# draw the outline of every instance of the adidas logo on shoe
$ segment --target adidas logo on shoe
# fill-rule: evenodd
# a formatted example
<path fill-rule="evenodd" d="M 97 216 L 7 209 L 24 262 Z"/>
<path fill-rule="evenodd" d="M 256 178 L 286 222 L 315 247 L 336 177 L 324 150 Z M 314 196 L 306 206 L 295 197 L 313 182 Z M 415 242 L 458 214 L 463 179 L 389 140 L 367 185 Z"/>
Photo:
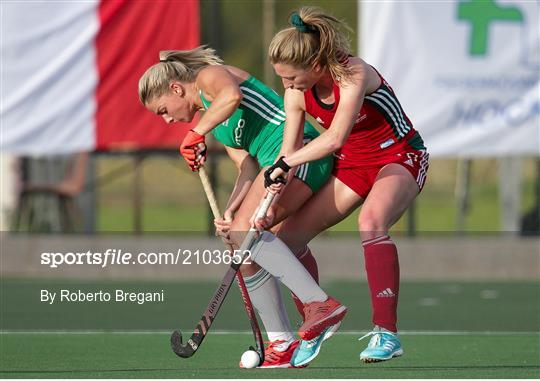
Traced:
<path fill-rule="evenodd" d="M 378 293 L 377 296 L 379 298 L 395 297 L 395 295 L 391 289 L 389 288 L 386 289 Z"/>

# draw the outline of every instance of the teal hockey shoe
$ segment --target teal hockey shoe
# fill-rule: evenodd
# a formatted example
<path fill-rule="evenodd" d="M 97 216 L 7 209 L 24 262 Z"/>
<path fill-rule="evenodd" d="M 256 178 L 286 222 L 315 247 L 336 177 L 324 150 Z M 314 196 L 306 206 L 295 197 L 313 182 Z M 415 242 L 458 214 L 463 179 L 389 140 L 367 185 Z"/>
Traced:
<path fill-rule="evenodd" d="M 294 367 L 298 367 L 303 366 L 307 364 L 317 357 L 320 351 L 323 342 L 328 339 L 340 328 L 341 322 L 337 323 L 337 324 L 330 326 L 323 331 L 320 335 L 310 340 L 304 341 L 303 339 L 293 354 L 290 362 Z"/>
<path fill-rule="evenodd" d="M 375 327 L 373 331 L 368 333 L 358 340 L 361 340 L 367 337 L 372 336 L 366 349 L 360 353 L 360 360 L 366 363 L 378 362 L 392 359 L 394 357 L 398 357 L 403 355 L 403 351 L 400 340 L 397 334 L 377 327 Z"/>

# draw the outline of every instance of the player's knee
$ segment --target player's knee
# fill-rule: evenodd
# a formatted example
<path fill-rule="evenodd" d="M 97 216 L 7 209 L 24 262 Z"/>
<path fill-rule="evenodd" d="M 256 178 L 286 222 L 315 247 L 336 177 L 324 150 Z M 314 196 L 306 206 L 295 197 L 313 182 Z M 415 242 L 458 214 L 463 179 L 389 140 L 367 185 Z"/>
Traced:
<path fill-rule="evenodd" d="M 229 234 L 230 242 L 231 240 L 232 244 L 236 249 L 240 247 L 241 243 L 242 243 L 245 236 L 245 232 L 231 230 Z"/>
<path fill-rule="evenodd" d="M 238 248 L 242 243 L 245 237 L 247 232 L 250 228 L 248 220 L 244 220 L 240 218 L 235 218 L 231 225 L 230 234 L 230 238 L 234 246 Z"/>
<path fill-rule="evenodd" d="M 297 256 L 302 254 L 305 252 L 306 246 L 320 231 L 310 230 L 303 228 L 296 228 L 291 225 L 287 225 L 283 224 L 277 233 L 276 236 L 281 239 L 286 246 Z"/>
<path fill-rule="evenodd" d="M 361 213 L 359 217 L 358 223 L 360 232 L 362 236 L 374 237 L 386 234 L 388 229 L 383 219 L 373 214 L 369 213 Z"/>
<path fill-rule="evenodd" d="M 304 241 L 300 239 L 300 233 L 295 231 L 280 230 L 274 234 L 283 241 L 283 243 L 289 247 L 289 248 L 297 257 L 305 251 L 306 245 Z"/>

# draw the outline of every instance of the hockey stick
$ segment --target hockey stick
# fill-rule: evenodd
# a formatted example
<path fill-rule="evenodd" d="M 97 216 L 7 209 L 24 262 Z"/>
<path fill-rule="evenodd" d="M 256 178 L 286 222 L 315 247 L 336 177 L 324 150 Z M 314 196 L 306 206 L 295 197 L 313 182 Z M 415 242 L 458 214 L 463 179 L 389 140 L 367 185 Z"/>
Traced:
<path fill-rule="evenodd" d="M 182 335 L 179 330 L 175 330 L 171 336 L 171 346 L 174 352 L 179 356 L 185 358 L 189 358 L 196 352 L 203 341 L 228 293 L 240 266 L 245 258 L 245 254 L 251 247 L 257 239 L 257 229 L 251 228 L 248 232 L 243 242 L 238 251 L 241 256 L 241 260 L 239 261 L 233 259 L 231 265 L 222 279 L 220 285 L 214 294 L 193 333 L 184 345 L 182 341 Z M 273 193 L 267 193 L 263 203 L 257 212 L 256 218 L 263 218 L 265 215 L 274 197 Z"/>
<path fill-rule="evenodd" d="M 239 270 L 236 275 L 237 282 L 248 318 L 250 322 L 256 345 L 256 350 L 252 345 L 248 348 L 255 351 L 259 354 L 259 366 L 264 362 L 264 342 L 255 312 L 247 289 L 245 283 L 242 273 Z M 205 167 L 201 167 L 199 170 L 200 179 L 214 217 L 215 218 L 221 218 L 222 216 L 221 212 L 220 212 L 216 197 L 214 192 Z M 226 245 L 231 252 L 231 256 L 234 251 L 234 247 L 230 244 Z"/>

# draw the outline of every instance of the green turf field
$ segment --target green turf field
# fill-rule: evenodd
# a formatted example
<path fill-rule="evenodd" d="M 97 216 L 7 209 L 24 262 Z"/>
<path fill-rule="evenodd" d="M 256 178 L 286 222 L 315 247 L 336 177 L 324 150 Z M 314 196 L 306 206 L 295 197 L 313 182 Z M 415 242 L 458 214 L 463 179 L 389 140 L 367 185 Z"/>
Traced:
<path fill-rule="evenodd" d="M 121 281 L 97 282 L 87 281 L 2 279 L 0 293 L 2 318 L 0 328 L 8 331 L 75 330 L 95 330 L 166 331 L 174 329 L 192 330 L 217 286 L 217 282 L 147 282 Z M 400 329 L 411 331 L 451 331 L 540 332 L 540 282 L 409 282 L 405 281 L 401 284 L 399 309 Z M 58 290 L 62 289 L 90 291 L 100 290 L 114 292 L 115 288 L 130 291 L 145 291 L 164 290 L 165 302 L 141 304 L 134 303 L 108 302 L 95 303 L 83 302 L 49 304 L 40 302 L 40 289 Z M 322 287 L 349 307 L 349 312 L 341 328 L 348 331 L 362 331 L 370 328 L 370 301 L 366 282 L 325 282 Z M 214 328 L 223 331 L 241 331 L 250 329 L 235 285 L 214 324 Z M 300 318 L 287 292 L 283 292 L 293 325 L 300 326 Z"/>
<path fill-rule="evenodd" d="M 2 279 L 0 293 L 2 321 L 0 339 L 1 358 L 0 377 L 7 378 L 540 378 L 540 282 L 402 282 L 399 313 L 405 356 L 385 363 L 367 365 L 359 362 L 356 356 L 368 342 L 357 343 L 357 338 L 371 327 L 367 284 L 359 282 L 331 282 L 324 285 L 325 289 L 351 308 L 340 333 L 325 344 L 319 356 L 306 370 L 239 370 L 237 366 L 241 353 L 253 344 L 247 320 L 237 290 L 233 288 L 208 337 L 194 357 L 187 359 L 177 358 L 169 348 L 169 332 L 180 327 L 186 335 L 191 333 L 216 286 L 216 282 L 105 282 Z M 166 296 L 166 302 L 153 304 L 85 303 L 49 305 L 39 302 L 39 290 L 44 287 L 54 289 L 112 290 L 163 289 Z M 300 323 L 290 298 L 285 296 L 293 324 Z"/>
<path fill-rule="evenodd" d="M 356 357 L 361 348 L 354 335 L 339 334 L 325 344 L 319 356 L 305 369 L 257 370 L 238 370 L 239 357 L 252 338 L 247 334 L 210 335 L 195 355 L 189 359 L 178 358 L 168 349 L 168 333 L 132 334 L 96 333 L 92 334 L 5 334 L 1 336 L 3 351 L 1 377 L 8 378 L 326 378 L 539 378 L 540 366 L 538 355 L 538 335 L 487 335 L 471 334 L 438 336 L 422 334 L 404 335 L 402 339 L 405 351 L 404 356 L 385 363 L 361 364 Z"/>

